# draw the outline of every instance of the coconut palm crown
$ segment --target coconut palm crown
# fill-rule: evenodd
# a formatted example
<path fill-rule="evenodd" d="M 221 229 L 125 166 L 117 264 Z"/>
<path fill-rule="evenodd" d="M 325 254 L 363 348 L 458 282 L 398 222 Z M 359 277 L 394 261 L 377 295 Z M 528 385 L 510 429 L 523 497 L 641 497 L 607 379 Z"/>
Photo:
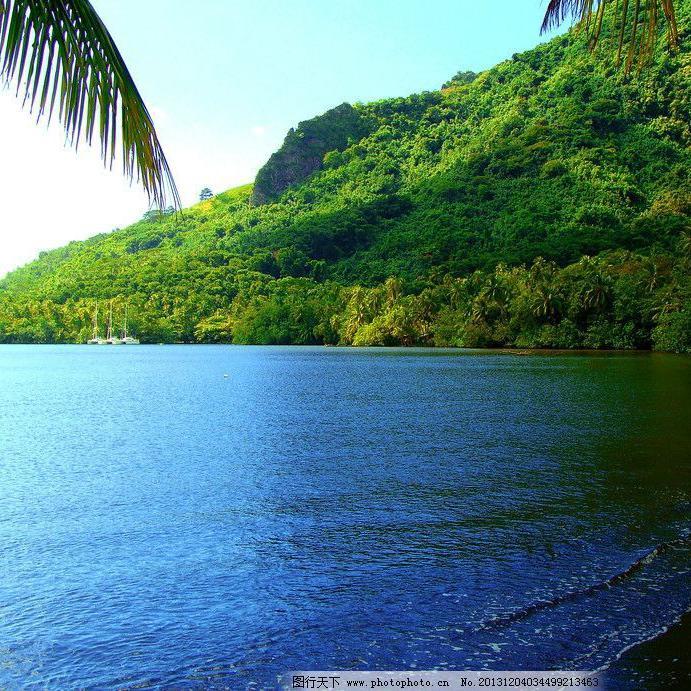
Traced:
<path fill-rule="evenodd" d="M 179 195 L 151 118 L 126 65 L 111 35 L 88 0 L 0 0 L 0 80 L 16 84 L 17 92 L 36 114 L 39 121 L 45 114 L 49 120 L 56 113 L 64 127 L 69 141 L 76 149 L 81 139 L 90 144 L 97 128 L 103 162 L 111 167 L 115 158 L 119 136 L 124 172 L 129 178 L 140 181 L 155 206 L 162 209 L 169 203 L 180 208 Z"/>
<path fill-rule="evenodd" d="M 658 27 L 664 20 L 666 24 L 668 45 L 674 49 L 678 44 L 679 38 L 676 20 L 674 0 L 549 0 L 542 26 L 542 33 L 558 25 L 569 17 L 588 33 L 591 48 L 595 47 L 601 36 L 605 15 L 611 10 L 615 27 L 618 61 L 625 55 L 625 71 L 629 72 L 635 63 L 642 68 L 652 55 L 656 44 Z"/>

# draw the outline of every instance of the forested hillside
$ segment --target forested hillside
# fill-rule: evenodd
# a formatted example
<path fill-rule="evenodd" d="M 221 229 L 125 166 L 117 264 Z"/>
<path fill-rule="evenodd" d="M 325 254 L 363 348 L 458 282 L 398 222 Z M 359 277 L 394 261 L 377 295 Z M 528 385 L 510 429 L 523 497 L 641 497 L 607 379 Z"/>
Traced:
<path fill-rule="evenodd" d="M 659 49 L 653 64 L 640 74 L 624 75 L 614 63 L 605 38 L 594 55 L 588 52 L 585 37 L 571 32 L 477 75 L 463 71 L 438 91 L 340 108 L 298 126 L 259 175 L 254 195 L 251 186 L 231 190 L 177 214 L 152 215 L 127 228 L 48 252 L 0 281 L 0 340 L 6 342 L 82 342 L 89 338 L 95 303 L 112 301 L 118 321 L 127 303 L 131 329 L 148 342 L 335 343 L 362 345 L 428 345 L 691 349 L 691 154 L 691 60 L 688 50 L 691 2 L 679 3 L 681 49 L 675 55 Z"/>

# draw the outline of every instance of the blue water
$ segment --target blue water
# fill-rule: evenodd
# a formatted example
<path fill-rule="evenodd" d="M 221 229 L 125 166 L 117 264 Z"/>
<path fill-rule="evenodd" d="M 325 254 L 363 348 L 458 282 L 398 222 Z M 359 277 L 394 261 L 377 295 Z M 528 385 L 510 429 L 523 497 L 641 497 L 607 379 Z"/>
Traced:
<path fill-rule="evenodd" d="M 0 688 L 93 687 L 275 688 L 277 675 L 295 669 L 596 669 L 677 619 L 691 604 L 688 524 L 691 488 L 691 358 L 647 354 L 531 355 L 430 350 L 184 346 L 137 347 L 7 346 L 0 349 Z"/>

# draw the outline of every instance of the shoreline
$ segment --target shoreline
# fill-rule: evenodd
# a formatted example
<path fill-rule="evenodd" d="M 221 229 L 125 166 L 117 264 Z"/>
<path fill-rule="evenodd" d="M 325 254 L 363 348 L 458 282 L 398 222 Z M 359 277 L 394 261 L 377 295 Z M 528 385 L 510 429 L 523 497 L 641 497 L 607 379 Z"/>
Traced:
<path fill-rule="evenodd" d="M 691 609 L 683 614 L 680 618 L 653 637 L 632 645 L 621 652 L 614 660 L 601 670 L 607 689 L 627 689 L 636 688 L 655 689 L 691 687 L 691 658 L 688 653 L 688 646 L 691 639 Z"/>
<path fill-rule="evenodd" d="M 217 342 L 213 343 L 203 342 L 142 342 L 135 345 L 148 346 L 193 346 L 216 347 L 283 348 L 318 349 L 328 348 L 357 351 L 372 350 L 378 351 L 409 350 L 436 352 L 448 351 L 461 353 L 476 354 L 487 353 L 526 356 L 545 354 L 568 355 L 620 355 L 624 354 L 635 355 L 643 354 L 656 355 L 689 355 L 690 353 L 639 348 L 626 349 L 622 348 L 574 348 L 570 349 L 560 348 L 534 348 L 503 346 L 479 347 L 447 346 L 424 345 L 362 346 L 330 344 L 266 344 Z M 91 344 L 68 342 L 47 342 L 43 343 L 29 342 L 0 342 L 0 346 L 85 346 Z"/>

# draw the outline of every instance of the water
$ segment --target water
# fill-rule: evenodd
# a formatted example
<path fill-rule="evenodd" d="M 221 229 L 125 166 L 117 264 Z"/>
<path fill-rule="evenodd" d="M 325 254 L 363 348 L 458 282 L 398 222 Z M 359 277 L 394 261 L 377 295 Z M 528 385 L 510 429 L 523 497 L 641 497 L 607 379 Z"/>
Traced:
<path fill-rule="evenodd" d="M 691 358 L 648 354 L 536 355 L 442 351 L 315 348 L 8 346 L 0 349 L 0 688 L 163 687 L 275 688 L 277 675 L 291 669 L 597 669 L 628 646 L 659 632 L 691 606 L 689 523 L 691 423 Z"/>

